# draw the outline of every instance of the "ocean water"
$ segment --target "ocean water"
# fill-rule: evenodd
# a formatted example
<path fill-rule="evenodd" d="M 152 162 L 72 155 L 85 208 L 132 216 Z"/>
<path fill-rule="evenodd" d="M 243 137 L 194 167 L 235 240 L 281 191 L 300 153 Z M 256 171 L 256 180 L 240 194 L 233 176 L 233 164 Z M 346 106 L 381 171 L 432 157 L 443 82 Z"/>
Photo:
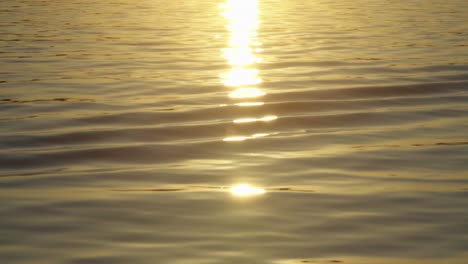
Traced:
<path fill-rule="evenodd" d="M 356 264 L 468 264 L 468 0 L 366 0 L 344 1 L 320 0 L 176 0 L 98 0 L 2 0 L 0 10 L 0 264 L 62 263 L 67 264 L 241 264 L 351 263 Z"/>

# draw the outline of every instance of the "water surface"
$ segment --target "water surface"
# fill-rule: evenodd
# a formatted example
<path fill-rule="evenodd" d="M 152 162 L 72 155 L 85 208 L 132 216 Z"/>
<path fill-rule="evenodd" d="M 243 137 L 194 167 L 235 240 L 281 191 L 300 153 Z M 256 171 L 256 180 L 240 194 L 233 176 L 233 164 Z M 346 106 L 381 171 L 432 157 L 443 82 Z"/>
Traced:
<path fill-rule="evenodd" d="M 468 52 L 468 2 L 462 0 L 396 1 L 201 0 L 197 1 L 125 0 L 16 1 L 4 0 L 0 5 L 0 262 L 16 264 L 38 263 L 93 264 L 144 263 L 197 264 L 220 263 L 257 263 L 462 264 L 468 262 Z"/>

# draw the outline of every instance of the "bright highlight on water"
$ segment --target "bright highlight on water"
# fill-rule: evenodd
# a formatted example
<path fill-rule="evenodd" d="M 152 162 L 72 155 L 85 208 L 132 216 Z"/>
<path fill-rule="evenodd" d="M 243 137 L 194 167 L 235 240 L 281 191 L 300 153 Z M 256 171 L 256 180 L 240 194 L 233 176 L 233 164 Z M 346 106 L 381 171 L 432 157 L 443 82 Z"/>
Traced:
<path fill-rule="evenodd" d="M 266 193 L 266 190 L 262 188 L 254 187 L 248 184 L 237 184 L 239 185 L 234 185 L 230 190 L 231 194 L 235 195 L 236 196 L 241 196 L 245 197 L 246 196 L 250 196 L 261 195 Z"/>
<path fill-rule="evenodd" d="M 261 106 L 265 104 L 264 102 L 243 102 L 235 104 L 235 105 L 242 107 L 248 107 L 257 106 Z"/>
<path fill-rule="evenodd" d="M 266 117 L 258 118 L 245 118 L 237 119 L 232 122 L 237 123 L 247 123 L 260 121 L 263 122 L 267 122 L 275 120 L 279 117 L 275 116 L 264 116 Z"/>
<path fill-rule="evenodd" d="M 250 136 L 233 136 L 224 138 L 223 141 L 227 142 L 234 141 L 244 141 L 250 139 L 260 138 L 269 136 L 271 134 L 267 133 L 257 133 Z"/>

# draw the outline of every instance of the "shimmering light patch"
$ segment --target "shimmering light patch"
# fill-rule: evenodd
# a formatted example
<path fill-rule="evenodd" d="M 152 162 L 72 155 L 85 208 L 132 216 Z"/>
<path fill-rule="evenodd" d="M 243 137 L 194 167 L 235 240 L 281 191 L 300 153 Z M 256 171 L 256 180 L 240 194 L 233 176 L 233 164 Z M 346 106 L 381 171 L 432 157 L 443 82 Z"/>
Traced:
<path fill-rule="evenodd" d="M 237 136 L 227 137 L 223 139 L 223 141 L 228 142 L 235 142 L 244 141 L 246 140 L 259 138 L 268 136 L 271 134 L 267 133 L 258 133 L 250 136 Z"/>
<path fill-rule="evenodd" d="M 253 41 L 252 38 L 256 36 L 254 33 L 235 32 L 231 32 L 229 43 L 230 46 L 238 48 L 242 48 L 252 46 L 261 46 L 261 43 L 257 41 Z M 260 43 L 260 45 L 257 44 Z"/>
<path fill-rule="evenodd" d="M 223 49 L 223 57 L 227 60 L 230 65 L 237 66 L 242 66 L 252 64 L 259 61 L 261 59 L 256 58 L 256 57 L 253 53 L 251 48 L 249 47 L 242 47 L 238 48 L 235 48 L 237 49 L 231 48 Z"/>
<path fill-rule="evenodd" d="M 239 119 L 233 120 L 233 123 L 246 123 L 258 121 L 258 119 L 254 118 L 241 118 L 243 119 Z"/>
<path fill-rule="evenodd" d="M 258 7 L 258 0 L 227 0 L 225 4 L 221 4 L 220 7 L 224 10 L 221 15 L 230 21 L 230 26 L 238 26 L 236 27 L 230 27 L 245 31 L 248 30 L 255 30 L 259 22 L 258 19 L 258 15 L 260 11 Z"/>
<path fill-rule="evenodd" d="M 232 194 L 236 196 L 241 196 L 243 197 L 248 196 L 261 195 L 266 193 L 266 190 L 262 188 L 260 188 L 254 187 L 248 184 L 239 184 L 231 187 L 230 192 Z"/>
<path fill-rule="evenodd" d="M 222 50 L 223 54 L 222 56 L 227 60 L 228 64 L 234 66 L 229 72 L 221 75 L 224 85 L 233 87 L 249 86 L 261 83 L 262 79 L 258 76 L 258 72 L 253 65 L 262 61 L 261 58 L 257 58 L 255 54 L 258 50 L 257 46 L 261 46 L 263 44 L 257 40 L 258 33 L 257 32 L 260 22 L 258 18 L 259 10 L 257 0 L 228 0 L 220 6 L 223 9 L 222 16 L 227 19 L 228 23 L 226 26 L 230 33 L 229 42 L 229 47 Z"/>
<path fill-rule="evenodd" d="M 262 82 L 262 79 L 258 77 L 258 70 L 245 68 L 235 67 L 237 68 L 232 68 L 230 72 L 220 75 L 223 79 L 223 83 L 227 86 L 240 86 L 253 85 L 258 84 Z"/>
<path fill-rule="evenodd" d="M 237 119 L 232 122 L 237 123 L 241 123 L 258 122 L 258 121 L 265 122 L 272 121 L 277 119 L 277 116 L 264 116 L 266 117 L 258 118 L 247 118 Z"/>
<path fill-rule="evenodd" d="M 252 98 L 264 96 L 266 93 L 257 88 L 240 88 L 229 94 L 230 99 L 231 98 Z"/>
<path fill-rule="evenodd" d="M 271 116 L 266 116 L 260 119 L 260 121 L 266 122 L 271 121 L 278 119 L 278 118 L 277 116 L 269 115 Z"/>
<path fill-rule="evenodd" d="M 263 44 L 259 41 L 253 41 L 252 44 L 254 46 L 262 46 Z"/>
<path fill-rule="evenodd" d="M 266 103 L 262 102 L 243 102 L 235 104 L 235 105 L 242 107 L 247 107 L 258 106 L 262 106 Z"/>
<path fill-rule="evenodd" d="M 249 137 L 241 136 L 236 136 L 232 137 L 228 137 L 223 139 L 223 141 L 228 141 L 226 142 L 233 141 L 243 141 L 247 139 L 249 139 Z"/>
<path fill-rule="evenodd" d="M 253 135 L 252 134 L 252 138 L 257 138 L 269 136 L 271 134 L 265 133 L 258 133 Z"/>

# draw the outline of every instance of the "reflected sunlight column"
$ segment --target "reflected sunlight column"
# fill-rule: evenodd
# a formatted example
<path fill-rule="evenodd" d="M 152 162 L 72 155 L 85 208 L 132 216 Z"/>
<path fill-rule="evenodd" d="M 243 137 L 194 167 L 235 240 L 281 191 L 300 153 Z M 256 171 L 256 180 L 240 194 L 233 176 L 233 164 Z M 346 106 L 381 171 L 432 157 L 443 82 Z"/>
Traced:
<path fill-rule="evenodd" d="M 256 64 L 262 61 L 257 56 L 258 53 L 262 52 L 261 43 L 258 39 L 257 32 L 260 24 L 259 13 L 258 0 L 228 0 L 221 5 L 222 11 L 222 15 L 227 21 L 226 27 L 230 34 L 228 47 L 221 50 L 222 54 L 231 68 L 228 72 L 221 74 L 223 84 L 234 89 L 229 95 L 230 98 L 241 101 L 235 105 L 246 107 L 261 106 L 265 102 L 254 101 L 266 94 L 256 86 L 262 82 Z M 264 117 L 256 118 L 252 117 L 242 118 L 233 121 L 235 124 L 253 122 L 268 122 L 278 118 L 270 115 Z M 261 133 L 248 136 L 238 136 L 225 138 L 224 141 L 242 141 L 248 139 L 267 136 L 269 134 Z"/>

